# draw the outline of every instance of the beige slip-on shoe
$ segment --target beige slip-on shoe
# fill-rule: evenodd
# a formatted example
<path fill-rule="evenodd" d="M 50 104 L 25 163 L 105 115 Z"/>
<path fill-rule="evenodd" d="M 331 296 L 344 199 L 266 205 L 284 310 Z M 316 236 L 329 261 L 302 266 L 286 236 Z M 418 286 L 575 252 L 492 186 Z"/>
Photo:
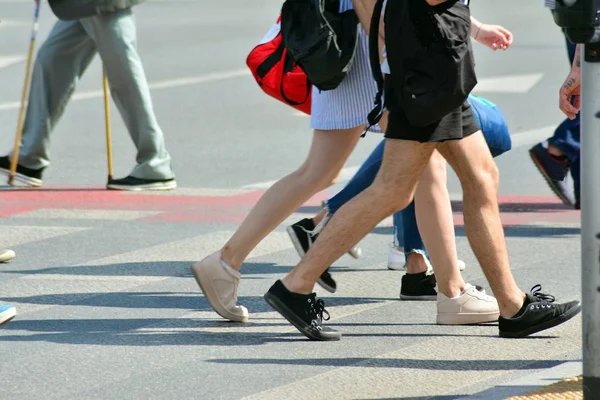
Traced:
<path fill-rule="evenodd" d="M 202 291 L 213 309 L 224 318 L 232 321 L 243 322 L 248 322 L 248 310 L 243 306 L 237 304 L 237 295 L 241 274 L 233 268 L 225 266 L 221 264 L 221 251 L 217 251 L 191 267 L 192 272 Z"/>

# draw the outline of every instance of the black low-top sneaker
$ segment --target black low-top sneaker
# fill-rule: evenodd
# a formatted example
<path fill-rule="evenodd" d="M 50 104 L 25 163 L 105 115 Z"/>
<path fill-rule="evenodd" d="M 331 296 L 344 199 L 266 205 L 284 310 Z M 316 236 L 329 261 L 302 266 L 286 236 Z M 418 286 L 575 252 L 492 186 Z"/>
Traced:
<path fill-rule="evenodd" d="M 292 225 L 287 227 L 287 231 L 293 243 L 296 250 L 301 258 L 305 255 L 316 241 L 320 232 L 328 222 L 331 216 L 327 214 L 323 221 L 317 226 L 315 226 L 314 221 L 310 218 L 306 218 L 299 221 Z M 357 245 L 348 250 L 347 254 L 356 259 L 360 258 L 362 255 L 362 249 Z"/>
<path fill-rule="evenodd" d="M 554 303 L 555 299 L 552 295 L 545 294 L 541 292 L 542 287 L 538 284 L 531 289 L 531 294 L 527 294 L 526 300 L 520 311 L 512 318 L 499 317 L 499 336 L 506 338 L 522 338 L 530 335 L 559 325 L 567 321 L 577 315 L 581 310 L 581 303 L 578 301 L 572 301 L 567 303 L 559 304 Z"/>
<path fill-rule="evenodd" d="M 335 280 L 333 278 L 328 268 L 319 278 L 317 282 L 318 284 L 326 290 L 331 293 L 335 293 L 337 289 L 337 284 Z"/>
<path fill-rule="evenodd" d="M 401 283 L 400 298 L 403 300 L 437 300 L 436 281 L 435 275 L 428 271 L 426 272 L 411 274 L 407 273 L 402 278 Z"/>
<path fill-rule="evenodd" d="M 318 233 L 313 233 L 315 230 L 315 226 L 313 220 L 309 218 L 305 218 L 286 228 L 289 236 L 297 252 L 302 259 L 314 242 L 318 237 Z M 335 293 L 337 286 L 336 282 L 330 273 L 329 274 L 329 267 L 321 276 L 317 282 L 318 284 L 331 293 Z"/>
<path fill-rule="evenodd" d="M 110 179 L 107 184 L 107 189 L 129 191 L 142 191 L 165 190 L 172 190 L 177 188 L 177 184 L 175 178 L 167 179 L 142 179 L 131 176 L 119 179 Z"/>
<path fill-rule="evenodd" d="M 290 292 L 279 279 L 271 287 L 264 297 L 267 303 L 278 312 L 300 331 L 304 335 L 311 340 L 328 341 L 336 341 L 341 339 L 341 333 L 332 329 L 322 325 L 323 320 L 329 320 L 329 314 L 325 309 L 324 301 L 316 298 L 316 292 L 309 295 L 298 294 Z"/>
<path fill-rule="evenodd" d="M 23 186 L 38 187 L 42 185 L 42 175 L 44 168 L 37 169 L 33 169 L 22 166 L 17 164 L 17 167 L 14 179 L 14 184 L 17 186 Z M 5 157 L 0 157 L 0 175 L 5 175 L 3 176 L 9 177 L 10 173 L 10 160 L 8 156 L 3 156 Z"/>

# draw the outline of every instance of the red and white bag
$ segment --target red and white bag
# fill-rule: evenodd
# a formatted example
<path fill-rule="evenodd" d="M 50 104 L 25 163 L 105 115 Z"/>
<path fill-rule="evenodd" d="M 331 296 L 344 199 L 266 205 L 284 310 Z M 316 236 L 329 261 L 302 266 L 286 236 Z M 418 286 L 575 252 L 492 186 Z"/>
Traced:
<path fill-rule="evenodd" d="M 312 85 L 303 71 L 289 56 L 283 42 L 280 27 L 280 16 L 276 23 L 257 46 L 248 55 L 246 62 L 258 84 L 265 93 L 288 105 L 307 114 L 311 113 L 311 101 Z"/>

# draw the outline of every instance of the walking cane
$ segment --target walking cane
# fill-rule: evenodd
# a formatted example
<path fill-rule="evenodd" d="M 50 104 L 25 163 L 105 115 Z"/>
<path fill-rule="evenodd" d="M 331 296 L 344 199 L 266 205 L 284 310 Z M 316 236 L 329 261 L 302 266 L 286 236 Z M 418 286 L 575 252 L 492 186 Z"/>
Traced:
<path fill-rule="evenodd" d="M 108 180 L 109 184 L 113 177 L 112 152 L 111 130 L 110 117 L 109 92 L 108 80 L 105 71 L 103 68 L 103 79 L 104 101 L 105 120 L 106 136 L 107 155 L 108 171 Z"/>
<path fill-rule="evenodd" d="M 30 42 L 26 67 L 25 77 L 22 95 L 15 139 L 13 153 L 11 160 L 9 177 L 8 182 L 9 185 L 13 185 L 14 180 L 18 163 L 22 134 L 24 118 L 25 104 L 27 97 L 28 90 L 31 71 L 31 67 L 36 38 L 38 30 L 38 24 L 40 5 L 40 1 L 36 0 L 35 3 L 33 24 L 31 38 Z"/>

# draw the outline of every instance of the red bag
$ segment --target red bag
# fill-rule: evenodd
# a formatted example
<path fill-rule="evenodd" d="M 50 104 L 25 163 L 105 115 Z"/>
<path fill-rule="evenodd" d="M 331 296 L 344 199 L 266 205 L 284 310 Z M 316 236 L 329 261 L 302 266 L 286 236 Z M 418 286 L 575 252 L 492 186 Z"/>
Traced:
<path fill-rule="evenodd" d="M 258 45 L 248 55 L 246 62 L 258 84 L 265 93 L 300 111 L 310 115 L 311 109 L 311 101 L 312 85 L 303 71 L 288 55 L 282 39 L 280 28 L 280 16 L 276 23 Z"/>

